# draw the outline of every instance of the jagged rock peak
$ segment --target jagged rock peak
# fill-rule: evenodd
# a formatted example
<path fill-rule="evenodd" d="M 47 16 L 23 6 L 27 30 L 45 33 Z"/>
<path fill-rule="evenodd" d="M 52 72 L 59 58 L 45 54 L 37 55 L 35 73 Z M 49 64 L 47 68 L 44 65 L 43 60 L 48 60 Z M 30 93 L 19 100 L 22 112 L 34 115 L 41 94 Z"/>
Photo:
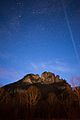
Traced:
<path fill-rule="evenodd" d="M 32 74 L 27 74 L 25 77 L 24 75 L 23 82 L 28 83 L 35 83 L 40 81 L 40 76 L 38 74 L 34 74 L 30 73 Z"/>
<path fill-rule="evenodd" d="M 50 72 L 45 72 L 47 71 L 44 72 L 41 74 L 41 78 L 44 83 L 50 83 L 55 82 L 55 74 Z"/>
<path fill-rule="evenodd" d="M 61 79 L 60 79 L 59 75 L 55 75 L 54 73 L 45 71 L 45 72 L 42 73 L 40 77 L 38 74 L 31 74 L 33 73 L 29 74 L 28 74 L 25 76 L 24 77 L 22 80 L 23 82 L 28 84 L 37 83 L 46 84 L 50 84 L 56 82 L 61 82 L 65 80 Z"/>

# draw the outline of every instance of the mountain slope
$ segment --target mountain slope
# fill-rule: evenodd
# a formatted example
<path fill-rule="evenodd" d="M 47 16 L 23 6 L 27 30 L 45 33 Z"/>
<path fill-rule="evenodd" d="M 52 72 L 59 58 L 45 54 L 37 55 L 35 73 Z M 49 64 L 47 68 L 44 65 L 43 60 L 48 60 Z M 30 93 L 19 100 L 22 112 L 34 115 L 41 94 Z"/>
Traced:
<path fill-rule="evenodd" d="M 61 79 L 60 79 L 58 75 L 56 77 L 53 73 L 49 72 L 43 72 L 41 76 L 33 74 L 29 74 L 25 76 L 20 80 L 14 83 L 4 86 L 1 88 L 0 89 L 0 120 L 2 119 L 9 120 L 24 120 L 31 119 L 29 120 L 38 119 L 65 119 L 73 119 L 80 118 L 79 112 L 80 110 L 80 99 L 79 88 L 78 90 L 74 89 L 74 92 L 71 87 L 65 80 Z"/>

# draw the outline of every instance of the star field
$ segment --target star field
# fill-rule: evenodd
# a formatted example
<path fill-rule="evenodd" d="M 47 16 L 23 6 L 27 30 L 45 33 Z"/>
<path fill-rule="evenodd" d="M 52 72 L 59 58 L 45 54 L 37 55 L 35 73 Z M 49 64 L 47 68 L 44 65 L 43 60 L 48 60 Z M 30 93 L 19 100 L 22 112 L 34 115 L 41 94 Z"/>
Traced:
<path fill-rule="evenodd" d="M 39 74 L 46 70 L 46 71 L 50 71 L 60 75 L 62 77 L 66 79 L 71 85 L 72 83 L 72 78 L 77 81 L 80 76 L 80 70 L 79 72 L 80 66 L 80 52 L 79 54 L 80 48 L 80 1 L 78 0 L 25 0 L 1 0 L 0 3 L 0 84 L 4 85 L 5 84 L 15 81 L 19 79 L 28 73 L 37 73 Z M 65 15 L 65 11 L 66 11 L 67 19 L 69 23 L 69 28 L 68 26 Z M 75 83 L 80 85 L 80 82 Z M 64 6 L 66 8 L 63 8 L 63 4 Z M 70 31 L 69 29 L 70 26 Z M 72 33 L 72 38 L 71 36 Z"/>

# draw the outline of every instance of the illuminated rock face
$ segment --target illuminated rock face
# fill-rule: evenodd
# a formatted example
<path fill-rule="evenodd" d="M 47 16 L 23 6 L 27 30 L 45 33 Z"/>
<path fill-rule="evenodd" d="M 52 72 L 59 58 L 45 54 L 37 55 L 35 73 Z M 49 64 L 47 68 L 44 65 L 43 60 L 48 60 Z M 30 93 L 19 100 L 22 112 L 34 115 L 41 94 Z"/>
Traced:
<path fill-rule="evenodd" d="M 36 83 L 40 81 L 40 78 L 38 74 L 34 75 L 36 74 L 29 74 L 27 75 L 21 80 L 25 83 L 30 83 L 28 84 Z"/>
<path fill-rule="evenodd" d="M 54 83 L 55 81 L 55 75 L 53 73 L 49 72 L 44 72 L 43 74 L 42 72 L 41 78 L 43 82 L 44 83 L 49 84 L 50 83 Z"/>
<path fill-rule="evenodd" d="M 22 80 L 24 83 L 30 84 L 35 83 L 48 84 L 59 82 L 63 82 L 65 80 L 61 79 L 60 79 L 59 75 L 54 76 L 56 75 L 55 74 L 50 72 L 46 72 L 46 71 L 42 73 L 41 76 L 41 77 L 37 74 L 29 74 L 25 76 L 24 77 Z"/>
<path fill-rule="evenodd" d="M 57 82 L 60 82 L 61 79 L 60 79 L 58 74 L 55 78 L 56 83 Z"/>

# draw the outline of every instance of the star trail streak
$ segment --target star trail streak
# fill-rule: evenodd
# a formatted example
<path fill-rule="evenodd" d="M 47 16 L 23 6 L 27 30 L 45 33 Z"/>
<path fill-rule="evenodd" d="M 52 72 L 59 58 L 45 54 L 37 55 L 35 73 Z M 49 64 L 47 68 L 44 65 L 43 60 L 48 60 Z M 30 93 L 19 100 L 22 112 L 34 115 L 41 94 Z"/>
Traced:
<path fill-rule="evenodd" d="M 78 54 L 75 42 L 75 39 L 74 39 L 72 30 L 70 24 L 68 17 L 67 12 L 65 8 L 65 5 L 63 0 L 61 0 L 62 5 L 65 17 L 65 18 L 67 25 L 70 35 L 73 46 L 75 54 L 76 57 L 79 64 L 80 66 L 80 61 L 79 54 Z"/>

